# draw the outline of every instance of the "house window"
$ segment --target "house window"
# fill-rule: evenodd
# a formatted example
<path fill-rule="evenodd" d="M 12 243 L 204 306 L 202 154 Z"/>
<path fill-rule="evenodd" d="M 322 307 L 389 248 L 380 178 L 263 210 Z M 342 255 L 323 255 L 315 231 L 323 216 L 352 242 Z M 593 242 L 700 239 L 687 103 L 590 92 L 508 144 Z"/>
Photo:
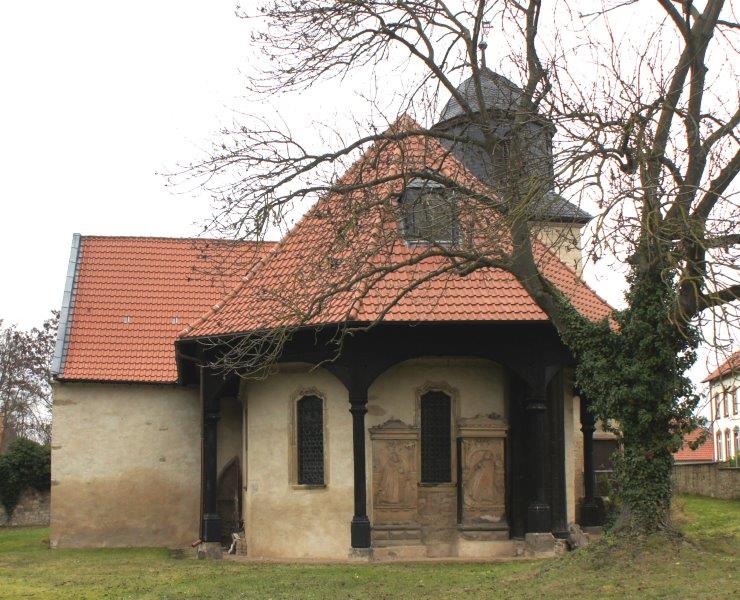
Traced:
<path fill-rule="evenodd" d="M 458 238 L 458 221 L 457 208 L 454 194 L 442 185 L 433 181 L 415 179 L 408 183 L 401 199 L 401 205 L 403 213 L 403 226 L 404 236 L 411 241 L 435 243 L 455 243 Z"/>
<path fill-rule="evenodd" d="M 421 483 L 448 483 L 452 481 L 452 460 L 451 397 L 442 391 L 428 391 L 420 397 L 421 420 Z"/>
<path fill-rule="evenodd" d="M 740 427 L 735 427 L 734 430 L 734 447 L 735 455 L 736 455 L 740 454 Z"/>
<path fill-rule="evenodd" d="M 734 391 L 733 396 L 733 415 L 737 415 L 740 410 L 740 388 L 736 388 Z"/>
<path fill-rule="evenodd" d="M 716 436 L 716 442 L 717 460 L 721 462 L 723 460 L 722 453 L 722 433 L 717 431 Z"/>
<path fill-rule="evenodd" d="M 732 456 L 730 430 L 726 428 L 725 433 L 725 460 L 729 460 Z"/>
<path fill-rule="evenodd" d="M 722 394 L 723 415 L 724 417 L 728 417 L 729 416 L 728 407 L 728 399 L 729 391 L 725 389 Z"/>
<path fill-rule="evenodd" d="M 721 397 L 719 393 L 716 393 L 714 397 L 715 411 L 715 418 L 720 418 Z"/>
<path fill-rule="evenodd" d="M 323 399 L 314 395 L 308 395 L 300 398 L 296 403 L 297 447 L 297 482 L 302 485 L 324 485 L 324 446 L 323 423 Z"/>

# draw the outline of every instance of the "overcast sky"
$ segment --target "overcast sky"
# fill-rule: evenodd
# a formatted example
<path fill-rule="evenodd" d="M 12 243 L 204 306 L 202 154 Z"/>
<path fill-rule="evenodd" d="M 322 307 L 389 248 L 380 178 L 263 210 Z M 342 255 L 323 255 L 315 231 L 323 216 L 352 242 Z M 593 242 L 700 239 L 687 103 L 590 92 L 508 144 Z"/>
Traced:
<path fill-rule="evenodd" d="M 250 24 L 235 17 L 233 0 L 187 1 L 160 0 L 119 3 L 85 1 L 63 2 L 4 2 L 0 7 L 0 220 L 3 229 L 0 238 L 0 318 L 27 328 L 40 323 L 61 301 L 72 234 L 196 236 L 211 209 L 207 197 L 196 194 L 173 194 L 156 172 L 174 168 L 176 163 L 198 155 L 198 151 L 245 101 L 244 78 L 254 52 L 249 43 Z M 286 109 L 316 115 L 341 109 L 351 92 L 334 84 L 282 102 Z M 587 280 L 612 303 L 620 302 L 622 280 L 606 269 L 588 269 Z"/>
<path fill-rule="evenodd" d="M 7 2 L 0 7 L 0 181 L 0 282 L 0 318 L 26 326 L 36 324 L 60 304 L 72 233 L 184 236 L 197 234 L 197 224 L 209 215 L 209 201 L 186 195 L 172 195 L 155 172 L 174 167 L 176 162 L 195 155 L 197 145 L 208 139 L 241 94 L 240 66 L 249 60 L 248 38 L 243 22 L 234 17 L 233 1 L 192 2 L 170 1 L 115 3 L 78 0 L 74 2 Z"/>

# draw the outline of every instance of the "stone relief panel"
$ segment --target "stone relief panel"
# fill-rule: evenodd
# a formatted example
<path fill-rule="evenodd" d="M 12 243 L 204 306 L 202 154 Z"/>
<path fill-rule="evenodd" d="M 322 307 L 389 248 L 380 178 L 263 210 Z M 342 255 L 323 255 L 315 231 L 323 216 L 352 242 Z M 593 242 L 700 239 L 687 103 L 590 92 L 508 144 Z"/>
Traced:
<path fill-rule="evenodd" d="M 414 464 L 415 445 L 414 441 L 390 440 L 383 440 L 384 443 L 377 443 L 378 451 L 374 457 L 374 469 L 377 473 L 377 483 L 374 500 L 377 507 L 390 509 L 413 508 L 415 504 L 415 471 Z"/>
<path fill-rule="evenodd" d="M 470 439 L 462 441 L 463 479 L 463 514 L 469 519 L 488 521 L 500 521 L 505 513 L 505 505 L 503 439 L 490 438 L 488 439 Z"/>
<path fill-rule="evenodd" d="M 461 446 L 460 450 L 462 487 L 461 493 L 462 503 L 461 511 L 462 525 L 506 526 L 505 485 L 505 448 L 506 426 L 503 422 L 490 416 L 478 416 L 470 419 L 461 419 L 459 423 Z"/>
<path fill-rule="evenodd" d="M 408 524 L 415 523 L 418 503 L 417 492 L 418 469 L 417 464 L 417 452 L 418 434 L 415 429 L 398 420 L 392 420 L 370 430 L 372 445 L 372 487 L 373 523 L 377 525 L 390 524 Z"/>

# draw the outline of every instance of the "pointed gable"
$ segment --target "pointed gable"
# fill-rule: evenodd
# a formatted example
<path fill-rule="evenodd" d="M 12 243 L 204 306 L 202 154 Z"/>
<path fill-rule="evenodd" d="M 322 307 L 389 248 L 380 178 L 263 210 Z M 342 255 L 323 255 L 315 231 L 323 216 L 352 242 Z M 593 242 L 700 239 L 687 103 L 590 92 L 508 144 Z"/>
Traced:
<path fill-rule="evenodd" d="M 210 337 L 265 329 L 346 322 L 403 321 L 548 321 L 547 317 L 512 274 L 502 269 L 484 268 L 462 276 L 448 256 L 427 256 L 430 247 L 406 242 L 400 232 L 398 199 L 404 188 L 404 181 L 423 172 L 439 172 L 476 193 L 492 193 L 435 140 L 425 136 L 400 137 L 375 143 L 343 176 L 328 195 L 317 202 L 268 256 L 263 259 L 224 300 L 182 332 L 181 337 Z M 543 271 L 573 303 L 581 313 L 594 320 L 605 318 L 612 310 L 577 275 L 539 242 L 534 243 L 534 253 Z M 493 210 L 475 210 L 475 231 L 497 232 L 497 212 Z M 403 118 L 388 131 L 409 132 L 420 128 L 411 119 Z M 500 242 L 506 246 L 506 234 L 501 227 Z M 496 248 L 485 249 L 494 257 Z"/>

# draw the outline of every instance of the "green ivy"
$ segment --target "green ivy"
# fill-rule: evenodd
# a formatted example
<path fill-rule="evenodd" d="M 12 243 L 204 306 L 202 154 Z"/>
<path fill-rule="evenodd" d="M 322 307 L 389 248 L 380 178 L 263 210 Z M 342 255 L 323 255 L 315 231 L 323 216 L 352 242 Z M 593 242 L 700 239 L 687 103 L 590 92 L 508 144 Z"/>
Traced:
<path fill-rule="evenodd" d="M 691 326 L 677 325 L 676 314 L 677 299 L 673 282 L 663 279 L 669 270 L 653 266 L 638 273 L 634 268 L 628 280 L 627 309 L 615 313 L 613 322 L 593 323 L 582 317 L 568 304 L 566 325 L 560 335 L 577 358 L 576 379 L 579 390 L 591 401 L 591 412 L 604 423 L 616 423 L 613 431 L 620 440 L 622 451 L 615 454 L 615 491 L 622 509 L 615 527 L 651 532 L 668 524 L 671 495 L 670 476 L 674 452 L 681 447 L 684 434 L 703 424 L 694 414 L 699 399 L 686 375 L 687 369 L 694 363 L 698 336 Z"/>
<path fill-rule="evenodd" d="M 51 475 L 50 469 L 51 461 L 50 447 L 27 439 L 20 438 L 11 443 L 6 454 L 0 456 L 0 500 L 9 517 L 15 508 L 23 491 L 29 488 L 33 488 L 42 491 L 50 489 Z"/>

